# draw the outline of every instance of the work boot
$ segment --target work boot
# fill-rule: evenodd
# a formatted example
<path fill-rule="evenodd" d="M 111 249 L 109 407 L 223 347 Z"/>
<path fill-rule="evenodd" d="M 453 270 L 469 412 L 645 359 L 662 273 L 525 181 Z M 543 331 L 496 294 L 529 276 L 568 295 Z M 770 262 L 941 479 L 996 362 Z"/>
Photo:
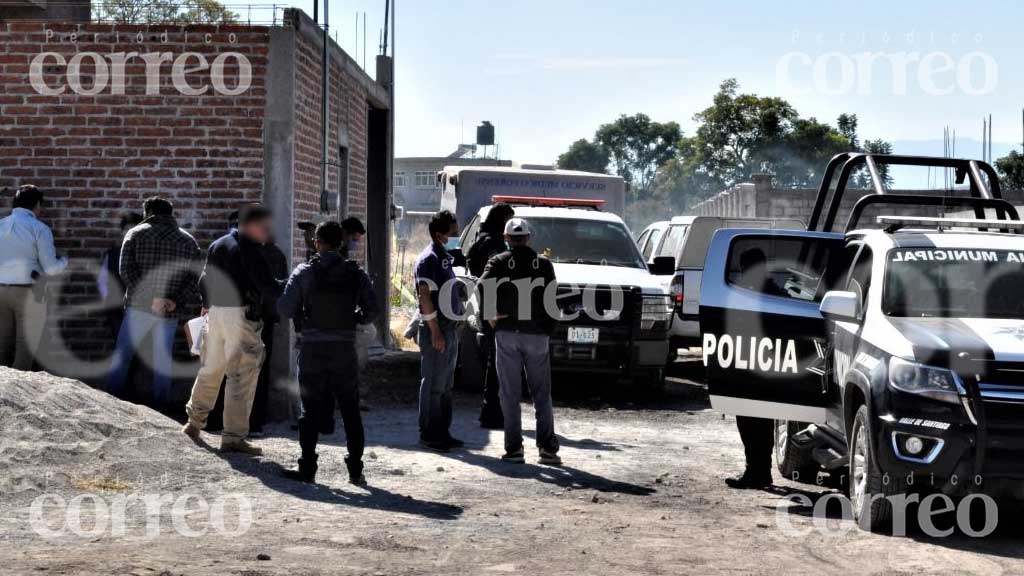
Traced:
<path fill-rule="evenodd" d="M 737 489 L 761 489 L 772 485 L 773 481 L 770 472 L 759 474 L 747 470 L 740 477 L 728 478 L 724 481 L 730 488 Z"/>
<path fill-rule="evenodd" d="M 303 457 L 299 459 L 297 468 L 293 469 L 286 469 L 282 471 L 283 476 L 289 479 L 306 483 L 315 483 L 315 478 L 318 467 L 317 464 L 318 456 L 314 455 L 312 458 Z"/>
<path fill-rule="evenodd" d="M 366 480 L 363 471 L 363 464 L 361 460 L 354 460 L 350 455 L 344 459 L 349 475 L 349 482 L 354 485 L 366 485 Z"/>
<path fill-rule="evenodd" d="M 500 459 L 505 462 L 516 463 L 525 463 L 524 453 L 522 449 L 511 451 L 507 451 Z"/>
<path fill-rule="evenodd" d="M 183 425 L 182 432 L 194 441 L 198 441 L 200 437 L 200 428 L 196 426 L 190 422 Z"/>
<path fill-rule="evenodd" d="M 562 460 L 555 452 L 543 449 L 539 450 L 539 463 L 543 465 L 555 466 L 559 466 L 562 464 Z"/>
<path fill-rule="evenodd" d="M 240 439 L 238 440 L 222 440 L 220 450 L 223 453 L 237 452 L 253 456 L 259 456 L 263 454 L 263 449 L 250 443 L 244 439 Z"/>
<path fill-rule="evenodd" d="M 437 440 L 421 436 L 419 444 L 424 447 L 433 451 L 443 453 L 449 451 L 449 445 L 447 440 Z"/>

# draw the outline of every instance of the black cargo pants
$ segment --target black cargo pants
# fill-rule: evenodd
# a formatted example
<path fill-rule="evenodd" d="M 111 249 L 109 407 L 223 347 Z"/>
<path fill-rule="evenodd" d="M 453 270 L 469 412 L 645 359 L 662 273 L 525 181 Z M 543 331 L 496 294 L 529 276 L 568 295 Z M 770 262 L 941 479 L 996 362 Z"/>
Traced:
<path fill-rule="evenodd" d="M 299 355 L 299 377 L 302 413 L 299 419 L 299 438 L 303 461 L 315 463 L 317 442 L 320 434 L 332 434 L 334 430 L 334 411 L 336 405 L 340 408 L 347 440 L 349 472 L 361 472 L 361 461 L 365 444 L 364 431 L 359 408 L 358 369 L 355 341 L 344 342 L 302 342 Z"/>

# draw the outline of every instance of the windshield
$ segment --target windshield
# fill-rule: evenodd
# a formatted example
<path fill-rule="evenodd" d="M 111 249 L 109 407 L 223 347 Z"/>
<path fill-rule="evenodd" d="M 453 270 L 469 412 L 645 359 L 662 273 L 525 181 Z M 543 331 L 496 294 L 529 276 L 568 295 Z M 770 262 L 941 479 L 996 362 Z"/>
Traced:
<path fill-rule="evenodd" d="M 638 268 L 646 268 L 645 263 L 625 226 L 621 223 L 563 218 L 526 217 L 531 230 L 531 245 L 537 252 L 546 256 L 554 263 L 600 264 Z"/>
<path fill-rule="evenodd" d="M 1024 319 L 1024 252 L 983 249 L 979 250 L 926 248 L 928 249 L 896 249 L 889 253 L 882 304 L 885 315 L 901 317 L 930 317 Z"/>
<path fill-rule="evenodd" d="M 669 256 L 677 258 L 687 231 L 690 225 L 675 225 L 670 227 L 668 234 L 658 252 L 657 256 Z"/>

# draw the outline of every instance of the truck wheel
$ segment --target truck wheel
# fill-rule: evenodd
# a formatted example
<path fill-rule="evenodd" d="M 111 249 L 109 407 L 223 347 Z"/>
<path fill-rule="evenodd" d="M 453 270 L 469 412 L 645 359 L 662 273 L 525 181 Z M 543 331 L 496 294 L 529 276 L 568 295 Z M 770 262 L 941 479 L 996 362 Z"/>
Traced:
<path fill-rule="evenodd" d="M 879 532 L 891 527 L 893 518 L 893 504 L 887 497 L 905 493 L 908 487 L 903 479 L 890 476 L 880 469 L 872 447 L 872 431 L 867 405 L 861 405 L 856 413 L 852 427 L 848 449 L 849 457 L 849 492 L 854 519 L 861 529 L 873 532 Z"/>
<path fill-rule="evenodd" d="M 794 481 L 809 483 L 815 483 L 821 466 L 810 457 L 810 453 L 798 450 L 790 441 L 791 437 L 807 427 L 807 423 L 802 423 L 783 420 L 775 420 L 775 453 L 778 472 L 785 478 Z"/>

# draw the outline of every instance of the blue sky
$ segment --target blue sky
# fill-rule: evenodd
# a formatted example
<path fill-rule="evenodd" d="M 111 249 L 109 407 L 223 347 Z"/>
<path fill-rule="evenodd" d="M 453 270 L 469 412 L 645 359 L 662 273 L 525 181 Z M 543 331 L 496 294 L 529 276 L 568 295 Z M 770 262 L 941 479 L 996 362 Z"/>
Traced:
<path fill-rule="evenodd" d="M 737 77 L 742 91 L 787 98 L 801 114 L 832 123 L 841 112 L 858 114 L 862 138 L 883 138 L 897 143 L 897 152 L 940 153 L 943 127 L 949 124 L 960 134 L 959 155 L 980 157 L 981 117 L 993 113 L 996 156 L 1021 142 L 1021 109 L 1024 105 L 1020 30 L 1024 5 L 1009 1 L 942 2 L 904 1 L 829 2 L 825 1 L 540 0 L 397 0 L 397 152 L 399 156 L 447 154 L 461 139 L 472 141 L 478 121 L 489 120 L 496 124 L 501 156 L 523 162 L 552 162 L 574 139 L 591 137 L 598 126 L 624 113 L 645 112 L 657 120 L 677 120 L 687 133 L 693 130 L 692 115 L 708 106 L 722 79 Z M 383 16 L 384 0 L 348 0 L 331 3 L 331 20 L 347 52 L 355 53 L 355 12 L 367 12 L 371 69 Z M 311 12 L 312 0 L 298 4 Z M 901 85 L 899 70 L 907 75 Z"/>

